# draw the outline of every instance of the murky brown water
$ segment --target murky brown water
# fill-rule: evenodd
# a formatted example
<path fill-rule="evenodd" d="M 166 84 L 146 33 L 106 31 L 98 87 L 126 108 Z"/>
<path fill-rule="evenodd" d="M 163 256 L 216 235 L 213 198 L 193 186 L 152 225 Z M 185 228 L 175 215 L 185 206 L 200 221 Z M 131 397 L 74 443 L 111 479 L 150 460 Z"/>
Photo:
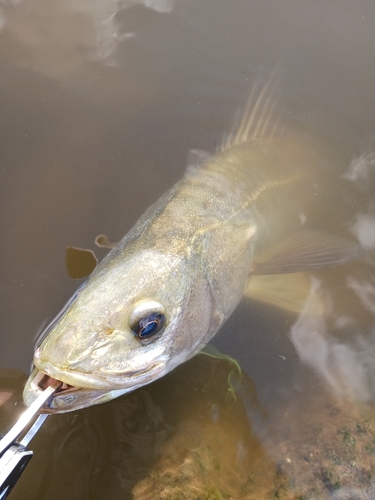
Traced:
<path fill-rule="evenodd" d="M 93 248 L 94 237 L 103 232 L 117 242 L 152 203 L 184 174 L 188 149 L 199 148 L 213 152 L 256 78 L 267 78 L 277 67 L 278 93 L 289 121 L 308 128 L 332 142 L 337 161 L 336 177 L 347 171 L 361 201 L 351 211 L 337 213 L 334 230 L 355 226 L 362 239 L 374 238 L 375 100 L 375 7 L 373 1 L 251 1 L 199 0 L 110 1 L 0 0 L 0 125 L 1 176 L 0 307 L 1 329 L 0 367 L 16 368 L 28 372 L 35 332 L 68 299 L 80 282 L 68 277 L 64 263 L 66 246 Z M 220 352 L 239 361 L 242 375 L 230 360 L 200 356 L 150 387 L 110 403 L 69 415 L 50 417 L 32 445 L 36 454 L 11 498 L 160 498 L 171 499 L 374 498 L 374 417 L 371 410 L 375 397 L 375 259 L 370 256 L 356 264 L 315 274 L 332 301 L 331 314 L 324 318 L 297 317 L 265 306 L 244 301 L 213 342 Z M 9 425 L 23 380 L 0 371 L 2 395 L 2 429 Z M 320 208 L 322 213 L 334 210 L 335 201 Z"/>

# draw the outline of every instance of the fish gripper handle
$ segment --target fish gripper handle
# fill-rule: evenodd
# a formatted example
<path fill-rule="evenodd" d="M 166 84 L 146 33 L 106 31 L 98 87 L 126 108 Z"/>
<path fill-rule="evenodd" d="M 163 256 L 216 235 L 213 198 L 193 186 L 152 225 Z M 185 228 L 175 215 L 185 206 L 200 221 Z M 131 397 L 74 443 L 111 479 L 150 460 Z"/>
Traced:
<path fill-rule="evenodd" d="M 7 498 L 7 497 L 19 479 L 22 473 L 26 467 L 29 461 L 33 457 L 33 452 L 18 442 L 14 442 L 9 448 L 4 451 L 0 457 L 0 500 Z"/>

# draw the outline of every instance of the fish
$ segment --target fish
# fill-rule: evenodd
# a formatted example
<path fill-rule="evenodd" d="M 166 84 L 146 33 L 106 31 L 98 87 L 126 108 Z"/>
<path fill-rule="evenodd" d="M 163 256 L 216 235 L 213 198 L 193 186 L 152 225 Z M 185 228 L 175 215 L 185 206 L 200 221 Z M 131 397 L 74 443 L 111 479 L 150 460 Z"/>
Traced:
<path fill-rule="evenodd" d="M 215 335 L 246 295 L 291 310 L 300 311 L 302 289 L 308 288 L 307 272 L 347 263 L 360 257 L 364 253 L 358 242 L 339 235 L 327 234 L 318 227 L 307 227 L 306 219 L 316 203 L 321 169 L 326 163 L 324 146 L 309 134 L 292 128 L 281 130 L 275 112 L 274 89 L 268 83 L 257 96 L 253 91 L 242 115 L 215 154 L 195 152 L 185 175 L 145 212 L 135 225 L 101 262 L 45 331 L 34 353 L 33 368 L 23 392 L 25 405 L 30 405 L 40 393 L 56 379 L 63 383 L 43 411 L 47 413 L 63 413 L 105 402 L 155 381 L 198 353 Z M 323 308 L 317 299 L 316 314 Z"/>

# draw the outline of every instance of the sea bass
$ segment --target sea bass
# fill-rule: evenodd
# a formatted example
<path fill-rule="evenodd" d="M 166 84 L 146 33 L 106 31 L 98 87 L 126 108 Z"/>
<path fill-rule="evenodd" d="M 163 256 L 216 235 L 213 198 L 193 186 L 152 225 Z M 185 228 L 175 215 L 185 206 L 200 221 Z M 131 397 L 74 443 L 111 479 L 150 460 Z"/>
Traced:
<path fill-rule="evenodd" d="M 317 174 L 324 160 L 324 152 L 318 143 L 302 133 L 277 134 L 271 130 L 273 103 L 263 93 L 252 105 L 248 105 L 242 119 L 218 152 L 188 170 L 185 176 L 157 201 L 103 260 L 49 328 L 34 355 L 34 368 L 24 389 L 24 401 L 28 406 L 53 379 L 63 382 L 60 392 L 56 393 L 46 412 L 67 412 L 107 401 L 156 380 L 193 356 L 206 345 L 236 308 L 244 294 L 251 290 L 267 301 L 278 305 L 295 301 L 287 297 L 289 290 L 300 297 L 299 282 L 293 279 L 303 272 L 349 262 L 361 254 L 360 245 L 340 237 L 327 235 L 318 228 L 304 229 L 304 215 L 314 203 L 319 185 Z M 289 284 L 275 286 L 275 281 L 266 278 L 289 273 Z M 278 289 L 273 300 L 272 288 Z"/>

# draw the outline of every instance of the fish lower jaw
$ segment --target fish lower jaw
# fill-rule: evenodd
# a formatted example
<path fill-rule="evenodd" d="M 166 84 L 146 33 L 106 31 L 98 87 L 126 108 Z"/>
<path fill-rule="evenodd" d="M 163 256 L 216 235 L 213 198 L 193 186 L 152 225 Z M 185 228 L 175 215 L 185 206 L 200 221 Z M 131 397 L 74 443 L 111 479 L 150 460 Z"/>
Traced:
<path fill-rule="evenodd" d="M 48 379 L 53 379 L 60 381 L 67 386 L 79 389 L 110 390 L 114 388 L 112 383 L 94 374 L 70 370 L 64 370 L 48 362 L 35 364 L 35 369 L 34 369 L 31 376 L 35 375 L 32 382 L 32 387 L 35 389 L 42 389 L 40 382 L 46 388 L 48 383 Z M 47 379 L 43 380 L 44 375 Z M 38 374 L 33 372 L 37 370 Z"/>
<path fill-rule="evenodd" d="M 81 372 L 69 372 L 61 370 L 48 363 L 44 364 L 43 367 L 34 367 L 26 384 L 23 395 L 25 404 L 29 406 L 45 389 L 57 381 L 61 383 L 50 401 L 41 409 L 41 413 L 62 413 L 76 410 L 108 401 L 147 384 L 160 377 L 165 371 L 165 362 L 157 362 L 149 366 L 147 370 L 139 370 L 122 374 L 109 374 L 108 379 L 104 380 L 98 376 Z"/>
<path fill-rule="evenodd" d="M 165 372 L 166 364 L 163 360 L 149 364 L 147 367 L 119 373 L 109 372 L 90 373 L 58 368 L 49 362 L 39 363 L 35 364 L 35 370 L 48 377 L 61 382 L 70 387 L 64 387 L 64 391 L 72 388 L 81 389 L 111 391 L 117 389 L 123 389 L 129 387 L 143 385 L 152 381 L 159 377 Z M 41 376 L 40 375 L 36 384 L 39 386 L 34 389 L 40 388 L 39 381 Z M 32 375 L 36 376 L 33 371 Z"/>

